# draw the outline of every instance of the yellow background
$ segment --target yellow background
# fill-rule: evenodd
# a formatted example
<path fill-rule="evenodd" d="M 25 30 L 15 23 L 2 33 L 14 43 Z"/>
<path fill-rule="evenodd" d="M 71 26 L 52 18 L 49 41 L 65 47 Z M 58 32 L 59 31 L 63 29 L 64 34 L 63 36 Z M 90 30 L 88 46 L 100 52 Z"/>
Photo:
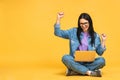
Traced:
<path fill-rule="evenodd" d="M 61 22 L 61 28 L 64 29 L 68 29 L 72 27 L 77 26 L 77 21 L 78 17 L 82 12 L 86 12 L 90 14 L 93 20 L 94 27 L 96 32 L 100 34 L 105 33 L 107 36 L 106 45 L 107 49 L 103 56 L 106 58 L 106 66 L 103 70 L 104 75 L 102 79 L 106 80 L 106 79 L 110 80 L 111 75 L 115 79 L 119 80 L 120 64 L 120 57 L 119 59 L 120 53 L 119 55 L 120 38 L 119 36 L 120 32 L 119 28 L 120 26 L 119 22 L 120 16 L 120 1 L 118 0 L 0 0 L 0 71 L 1 71 L 0 75 L 0 79 L 3 80 L 23 80 L 21 79 L 30 80 L 38 80 L 42 79 L 45 80 L 52 79 L 50 80 L 67 79 L 72 80 L 79 78 L 85 79 L 90 77 L 81 77 L 77 76 L 77 77 L 66 78 L 66 76 L 64 76 L 65 66 L 61 63 L 61 58 L 64 54 L 69 52 L 69 44 L 68 40 L 62 39 L 58 37 L 54 36 L 54 28 L 53 26 L 56 20 L 57 12 L 61 12 L 60 11 L 64 12 L 64 17 Z"/>

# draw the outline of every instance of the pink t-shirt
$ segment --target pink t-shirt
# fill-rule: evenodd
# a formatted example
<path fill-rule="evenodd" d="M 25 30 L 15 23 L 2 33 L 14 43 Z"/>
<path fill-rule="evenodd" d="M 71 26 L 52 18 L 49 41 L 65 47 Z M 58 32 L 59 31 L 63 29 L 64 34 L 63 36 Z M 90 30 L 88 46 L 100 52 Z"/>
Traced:
<path fill-rule="evenodd" d="M 87 33 L 82 32 L 83 36 L 82 40 L 81 41 L 82 45 L 79 45 L 78 49 L 76 50 L 87 51 L 88 49 L 88 40 L 89 34 Z"/>

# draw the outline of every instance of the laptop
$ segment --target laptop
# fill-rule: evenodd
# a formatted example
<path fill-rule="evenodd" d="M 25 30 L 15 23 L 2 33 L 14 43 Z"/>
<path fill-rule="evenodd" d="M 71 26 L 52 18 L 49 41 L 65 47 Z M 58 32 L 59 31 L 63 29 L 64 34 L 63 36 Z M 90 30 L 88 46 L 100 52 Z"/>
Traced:
<path fill-rule="evenodd" d="M 80 62 L 93 62 L 95 59 L 96 55 L 96 51 L 75 51 L 75 56 L 74 60 Z"/>

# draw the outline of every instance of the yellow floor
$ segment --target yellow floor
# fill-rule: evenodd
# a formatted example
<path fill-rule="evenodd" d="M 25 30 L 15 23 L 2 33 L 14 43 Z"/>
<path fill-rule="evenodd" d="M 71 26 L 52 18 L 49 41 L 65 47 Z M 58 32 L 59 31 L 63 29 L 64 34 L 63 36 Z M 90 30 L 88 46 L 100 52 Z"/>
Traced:
<path fill-rule="evenodd" d="M 79 80 L 77 79 L 84 80 L 89 80 L 87 79 L 93 80 L 97 80 L 95 79 L 102 80 L 111 80 L 116 79 L 114 80 L 119 80 L 120 74 L 119 75 L 120 70 L 116 70 L 119 68 L 113 69 L 111 70 L 110 68 L 106 69 L 108 71 L 104 71 L 103 76 L 102 78 L 93 77 L 85 76 L 73 76 L 67 77 L 64 75 L 64 71 L 63 69 L 47 68 L 36 68 L 38 69 L 34 68 L 27 68 L 29 69 L 25 68 L 19 68 L 17 69 L 1 69 L 0 76 L 0 80 L 68 80 L 66 79 L 71 80 Z"/>
<path fill-rule="evenodd" d="M 20 66 L 19 64 L 19 66 L 15 65 L 17 66 L 13 65 L 8 65 L 3 67 L 3 65 L 0 69 L 0 80 L 97 80 L 95 79 L 100 80 L 111 80 L 116 79 L 114 80 L 119 80 L 120 76 L 120 70 L 119 66 L 112 66 L 112 65 L 104 67 L 102 70 L 102 75 L 104 75 L 100 78 L 96 77 L 82 76 L 68 76 L 70 77 L 65 76 L 65 71 L 66 67 L 65 69 L 64 65 L 62 65 L 59 67 L 60 66 L 44 65 L 42 66 L 33 64 L 33 65 L 31 64 L 29 65 L 24 65 Z M 47 67 L 48 66 L 50 67 Z"/>
<path fill-rule="evenodd" d="M 14 55 L 1 55 L 0 58 L 0 80 L 97 80 L 111 80 L 115 79 L 116 80 L 120 80 L 120 62 L 119 55 L 110 57 L 110 53 L 109 55 L 106 51 L 106 54 L 104 55 L 106 60 L 106 65 L 102 70 L 102 77 L 100 78 L 96 77 L 84 76 L 66 76 L 65 75 L 66 68 L 61 61 L 61 59 L 62 55 L 55 55 L 54 57 L 50 55 L 49 55 L 46 59 L 44 55 L 43 58 L 39 56 L 34 56 L 29 54 L 29 57 L 28 54 Z M 48 57 L 50 56 L 51 58 Z"/>

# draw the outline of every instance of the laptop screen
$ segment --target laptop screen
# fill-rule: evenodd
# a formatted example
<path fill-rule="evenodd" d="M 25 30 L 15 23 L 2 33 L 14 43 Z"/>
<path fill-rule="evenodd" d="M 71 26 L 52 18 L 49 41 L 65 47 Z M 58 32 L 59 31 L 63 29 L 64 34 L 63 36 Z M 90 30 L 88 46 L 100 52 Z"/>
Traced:
<path fill-rule="evenodd" d="M 95 58 L 96 54 L 96 51 L 76 51 L 75 54 L 75 58 L 74 59 L 75 61 L 84 62 L 93 62 Z"/>

